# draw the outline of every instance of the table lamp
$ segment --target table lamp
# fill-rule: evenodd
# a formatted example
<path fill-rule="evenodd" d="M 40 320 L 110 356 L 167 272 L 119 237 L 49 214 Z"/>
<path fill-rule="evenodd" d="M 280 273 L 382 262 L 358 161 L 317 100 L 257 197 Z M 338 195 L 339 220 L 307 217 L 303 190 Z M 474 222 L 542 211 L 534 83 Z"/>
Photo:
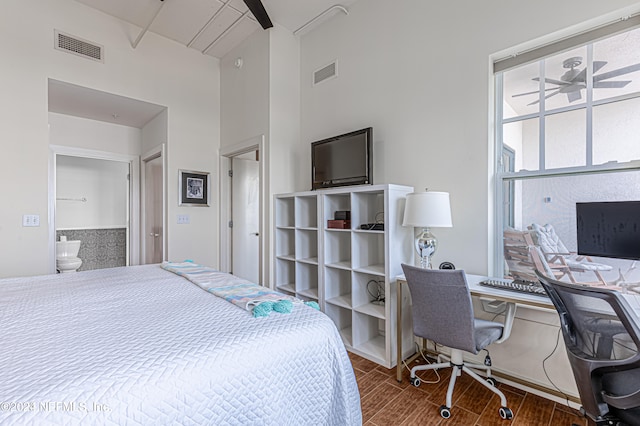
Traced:
<path fill-rule="evenodd" d="M 451 211 L 450 206 L 449 193 L 445 192 L 426 191 L 407 194 L 404 215 L 403 226 L 413 226 L 421 229 L 417 234 L 415 240 L 415 247 L 420 259 L 420 266 L 423 268 L 432 268 L 431 259 L 437 248 L 437 238 L 430 232 L 430 228 L 435 227 L 452 227 Z"/>

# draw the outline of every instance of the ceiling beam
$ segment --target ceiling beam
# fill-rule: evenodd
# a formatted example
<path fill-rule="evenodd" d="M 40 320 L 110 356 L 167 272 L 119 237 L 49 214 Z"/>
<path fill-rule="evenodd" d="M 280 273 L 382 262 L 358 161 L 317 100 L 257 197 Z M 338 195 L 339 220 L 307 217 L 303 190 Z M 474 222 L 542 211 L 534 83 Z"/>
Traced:
<path fill-rule="evenodd" d="M 250 12 L 248 9 L 246 12 L 245 12 L 235 21 L 227 28 L 214 40 L 201 52 L 205 54 L 227 34 L 234 28 L 246 17 L 247 17 Z"/>
<path fill-rule="evenodd" d="M 144 29 L 140 33 L 137 38 L 132 45 L 133 48 L 136 49 L 138 44 L 149 29 L 152 24 L 165 4 L 165 0 L 160 0 L 160 4 L 155 13 Z"/>

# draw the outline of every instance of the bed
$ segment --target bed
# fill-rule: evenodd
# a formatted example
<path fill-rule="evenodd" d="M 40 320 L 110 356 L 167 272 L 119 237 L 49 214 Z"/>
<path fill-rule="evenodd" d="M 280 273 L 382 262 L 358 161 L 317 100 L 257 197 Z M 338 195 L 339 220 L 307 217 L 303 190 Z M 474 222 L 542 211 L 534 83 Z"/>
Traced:
<path fill-rule="evenodd" d="M 245 311 L 155 264 L 64 274 L 0 280 L 0 424 L 54 424 L 307 425 L 361 425 L 360 399 L 352 367 L 336 328 L 328 317 L 313 308 L 298 303 L 290 314 L 273 313 L 266 318 L 255 318 Z"/>

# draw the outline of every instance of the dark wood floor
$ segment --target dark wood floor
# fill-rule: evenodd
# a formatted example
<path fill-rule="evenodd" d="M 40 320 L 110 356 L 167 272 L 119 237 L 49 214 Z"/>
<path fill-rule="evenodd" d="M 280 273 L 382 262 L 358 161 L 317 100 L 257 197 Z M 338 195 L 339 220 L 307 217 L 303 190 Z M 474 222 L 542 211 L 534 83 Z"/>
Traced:
<path fill-rule="evenodd" d="M 395 369 L 387 369 L 361 357 L 349 353 L 360 392 L 364 426 L 404 425 L 489 426 L 493 425 L 530 426 L 569 426 L 573 424 L 586 426 L 587 422 L 578 412 L 564 405 L 512 387 L 504 384 L 498 385 L 507 398 L 508 406 L 514 413 L 512 421 L 502 420 L 498 413 L 501 399 L 483 386 L 464 374 L 457 379 L 453 397 L 452 417 L 445 420 L 439 414 L 439 407 L 444 404 L 450 375 L 450 369 L 440 371 L 441 380 L 436 384 L 428 384 L 424 381 L 437 379 L 435 373 L 426 371 L 419 374 L 423 381 L 419 388 L 409 385 L 409 373 L 405 369 L 403 382 L 397 383 Z"/>

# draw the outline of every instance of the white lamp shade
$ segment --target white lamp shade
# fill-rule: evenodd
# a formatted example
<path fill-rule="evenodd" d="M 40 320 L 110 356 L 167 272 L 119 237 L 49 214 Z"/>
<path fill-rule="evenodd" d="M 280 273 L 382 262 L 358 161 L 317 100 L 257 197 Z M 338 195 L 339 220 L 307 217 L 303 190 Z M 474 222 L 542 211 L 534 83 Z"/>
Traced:
<path fill-rule="evenodd" d="M 427 191 L 425 192 L 411 193 L 406 196 L 406 201 L 404 215 L 403 226 L 424 227 L 452 227 L 449 193 L 445 192 L 437 192 Z"/>

